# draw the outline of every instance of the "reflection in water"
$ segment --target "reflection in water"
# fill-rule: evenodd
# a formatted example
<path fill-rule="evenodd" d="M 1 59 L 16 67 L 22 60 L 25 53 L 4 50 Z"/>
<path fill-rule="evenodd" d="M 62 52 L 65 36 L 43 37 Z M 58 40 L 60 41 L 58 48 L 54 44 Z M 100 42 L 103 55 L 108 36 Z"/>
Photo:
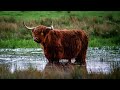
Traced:
<path fill-rule="evenodd" d="M 41 48 L 37 49 L 39 48 L 33 49 L 34 48 L 30 49 L 27 49 L 19 48 L 17 49 L 0 49 L 0 64 L 5 64 L 9 65 L 9 68 L 11 72 L 14 72 L 16 70 L 24 70 L 29 68 L 30 67 L 36 68 L 38 70 L 43 71 L 45 69 L 46 65 L 48 62 L 44 55 L 44 54 Z M 87 55 L 87 65 L 86 67 L 88 72 L 98 72 L 109 73 L 111 70 L 113 66 L 120 66 L 120 48 L 118 47 L 117 47 L 113 49 L 109 47 L 97 48 L 97 47 L 95 48 L 88 48 Z M 73 61 L 74 63 L 74 58 Z M 61 60 L 64 61 L 66 60 Z"/>
<path fill-rule="evenodd" d="M 36 68 L 36 69 L 41 71 L 44 70 L 45 66 L 46 66 L 46 62 L 42 60 L 43 61 L 33 61 L 25 60 L 27 61 L 20 60 L 22 61 L 16 61 L 12 63 L 8 64 L 10 65 L 10 71 L 13 72 L 16 70 L 24 70 L 30 68 L 28 67 L 32 67 Z"/>

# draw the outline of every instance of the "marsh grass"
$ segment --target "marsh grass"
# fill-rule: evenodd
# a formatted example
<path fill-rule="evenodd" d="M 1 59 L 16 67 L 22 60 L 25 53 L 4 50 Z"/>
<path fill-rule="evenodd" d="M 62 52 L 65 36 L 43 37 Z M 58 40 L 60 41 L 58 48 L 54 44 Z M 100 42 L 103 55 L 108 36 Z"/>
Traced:
<path fill-rule="evenodd" d="M 29 26 L 35 26 L 41 24 L 49 26 L 50 26 L 52 21 L 53 23 L 54 28 L 63 29 L 82 29 L 86 31 L 89 37 L 89 46 L 92 47 L 112 46 L 120 46 L 120 12 L 118 11 L 91 11 L 70 11 L 69 13 L 65 11 L 16 11 L 0 11 L 0 48 L 39 48 L 39 45 L 35 43 L 32 39 L 31 31 L 26 30 L 23 25 L 23 21 Z M 87 73 L 87 72 L 85 67 L 75 66 L 69 65 L 71 66 L 65 67 L 67 66 L 58 66 L 54 65 L 53 67 L 49 66 L 43 71 L 39 71 L 31 67 L 24 71 L 18 70 L 12 73 L 9 71 L 9 67 L 5 65 L 0 65 L 0 79 L 120 79 L 120 68 L 114 68 L 112 72 L 108 74 L 100 73 L 93 73 L 95 72 Z"/>
<path fill-rule="evenodd" d="M 102 38 L 101 36 L 101 38 L 97 36 L 91 36 L 89 39 L 89 46 L 92 47 L 97 47 L 110 46 L 120 46 L 120 42 L 119 44 L 120 40 L 120 36 L 118 36 L 107 38 Z"/>
<path fill-rule="evenodd" d="M 75 66 L 71 65 L 67 66 L 57 66 L 55 65 L 51 66 L 47 66 L 44 71 L 39 71 L 36 69 L 31 67 L 26 70 L 20 71 L 22 70 L 16 70 L 16 71 L 12 73 L 10 72 L 8 67 L 4 65 L 0 65 L 0 79 L 120 79 L 120 68 L 114 68 L 109 74 L 101 73 L 103 72 L 99 73 L 92 72 L 88 73 L 85 66 Z"/>
<path fill-rule="evenodd" d="M 23 11 L 25 12 L 19 11 L 1 11 L 0 14 L 0 47 L 2 48 L 6 46 L 6 48 L 13 47 L 23 47 L 20 43 L 18 42 L 26 43 L 25 45 L 24 47 L 27 47 L 26 44 L 28 43 L 27 40 L 31 40 L 32 38 L 32 36 L 31 31 L 25 29 L 23 25 L 23 21 L 29 26 L 36 26 L 40 24 L 48 26 L 50 26 L 53 21 L 53 24 L 54 28 L 63 29 L 82 29 L 86 31 L 90 39 L 89 44 L 91 46 L 99 46 L 114 45 L 118 46 L 120 45 L 119 41 L 120 43 L 120 12 L 118 11 L 111 11 L 107 12 L 101 11 L 81 11 L 72 11 L 69 13 L 66 11 L 60 11 L 62 12 L 56 11 Z M 12 42 L 11 43 L 16 43 L 16 45 L 12 44 L 10 44 L 10 41 Z M 29 46 L 30 47 L 32 47 L 32 45 L 30 43 Z M 5 46 L 4 44 L 3 42 L 5 42 Z M 17 41 L 15 40 L 18 39 Z M 9 39 L 13 39 L 11 40 Z M 24 41 L 26 40 L 26 42 Z M 18 43 L 20 44 L 17 44 Z"/>
<path fill-rule="evenodd" d="M 40 45 L 36 43 L 32 40 L 28 40 L 22 39 L 24 40 L 18 39 L 10 39 L 8 40 L 0 40 L 0 47 L 3 48 L 32 48 L 30 47 L 39 48 L 40 46 Z"/>

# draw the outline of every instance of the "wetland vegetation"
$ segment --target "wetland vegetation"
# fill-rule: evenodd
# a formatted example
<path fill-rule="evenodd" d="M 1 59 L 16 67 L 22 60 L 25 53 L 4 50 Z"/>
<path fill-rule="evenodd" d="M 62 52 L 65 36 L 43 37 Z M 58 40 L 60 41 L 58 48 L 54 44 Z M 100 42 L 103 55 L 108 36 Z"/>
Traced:
<path fill-rule="evenodd" d="M 65 11 L 0 11 L 0 65 L 0 79 L 120 79 L 120 47 L 120 11 L 69 11 L 71 12 Z M 54 66 L 52 67 L 46 66 L 47 63 L 40 60 L 45 60 L 45 57 L 42 56 L 40 47 L 41 46 L 34 42 L 32 38 L 31 31 L 25 29 L 23 25 L 23 21 L 29 26 L 36 26 L 41 24 L 43 25 L 50 26 L 52 21 L 53 23 L 54 28 L 62 29 L 66 28 L 67 29 L 82 29 L 86 31 L 89 37 L 89 48 L 87 56 L 87 67 L 74 66 L 70 65 L 66 68 L 66 66 Z M 106 74 L 102 72 L 98 73 L 91 70 L 98 69 L 97 65 L 101 67 L 101 68 L 104 67 L 106 71 L 109 65 L 112 65 L 108 68 L 112 71 L 111 72 Z M 30 62 L 29 67 L 28 66 L 27 69 L 20 68 L 25 66 Z M 38 66 L 44 65 L 43 66 L 41 71 L 41 68 L 40 70 L 36 69 L 36 65 L 38 65 L 37 67 L 42 68 Z M 30 52 L 29 49 L 31 50 L 31 48 L 34 48 L 36 49 Z M 37 50 L 36 48 L 40 48 L 40 50 L 36 51 Z M 13 49 L 13 51 L 12 51 L 8 49 Z M 28 52 L 29 53 L 26 52 L 28 48 Z M 20 52 L 19 54 L 19 50 L 20 48 Z M 11 65 L 12 69 L 10 67 Z M 23 53 L 24 50 L 24 55 Z M 49 67 L 47 68 L 44 67 Z M 12 72 L 10 71 L 13 70 Z"/>

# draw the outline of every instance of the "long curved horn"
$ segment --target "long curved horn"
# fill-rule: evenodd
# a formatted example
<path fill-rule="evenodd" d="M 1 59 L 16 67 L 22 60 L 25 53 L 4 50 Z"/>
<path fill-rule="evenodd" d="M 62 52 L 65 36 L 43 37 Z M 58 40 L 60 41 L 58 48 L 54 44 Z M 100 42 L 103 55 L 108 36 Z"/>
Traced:
<path fill-rule="evenodd" d="M 51 28 L 54 29 L 53 24 L 53 20 L 52 23 Z"/>
<path fill-rule="evenodd" d="M 30 27 L 26 26 L 24 22 L 23 21 L 23 25 L 28 29 L 31 30 L 35 28 L 37 27 Z"/>
<path fill-rule="evenodd" d="M 53 21 L 51 27 L 47 27 L 47 29 L 52 29 L 53 30 L 54 29 L 53 25 Z"/>
<path fill-rule="evenodd" d="M 52 25 L 51 27 L 47 27 L 47 29 L 49 29 L 53 30 L 54 29 Z"/>

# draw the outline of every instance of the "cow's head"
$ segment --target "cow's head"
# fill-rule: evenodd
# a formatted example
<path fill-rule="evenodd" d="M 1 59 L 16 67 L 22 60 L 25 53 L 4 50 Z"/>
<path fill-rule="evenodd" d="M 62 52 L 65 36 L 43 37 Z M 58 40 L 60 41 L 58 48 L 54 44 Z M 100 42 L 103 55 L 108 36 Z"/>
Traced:
<path fill-rule="evenodd" d="M 23 21 L 24 26 L 28 29 L 32 31 L 32 35 L 35 42 L 40 43 L 42 44 L 46 35 L 47 35 L 50 30 L 53 30 L 53 26 L 49 27 L 41 25 L 34 27 L 30 27 L 26 26 L 24 22 Z"/>

